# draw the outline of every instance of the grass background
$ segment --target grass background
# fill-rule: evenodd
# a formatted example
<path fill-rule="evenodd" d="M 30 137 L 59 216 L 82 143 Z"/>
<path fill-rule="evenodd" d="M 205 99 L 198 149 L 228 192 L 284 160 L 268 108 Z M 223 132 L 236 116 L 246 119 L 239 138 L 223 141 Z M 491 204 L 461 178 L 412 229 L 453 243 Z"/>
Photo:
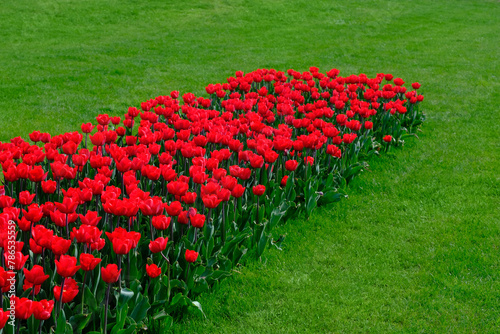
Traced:
<path fill-rule="evenodd" d="M 350 185 L 349 199 L 317 210 L 308 221 L 299 216 L 274 232 L 287 235 L 284 251 L 269 249 L 261 262 L 252 262 L 233 277 L 225 280 L 216 292 L 200 297 L 207 319 L 188 316 L 173 328 L 176 333 L 295 333 L 358 332 L 495 333 L 500 329 L 500 172 L 499 53 L 500 9 L 498 1 L 409 1 L 273 1 L 123 1 L 18 0 L 2 3 L 0 10 L 0 141 L 38 130 L 55 134 L 78 129 L 80 124 L 103 112 L 122 116 L 128 107 L 174 90 L 203 94 L 207 83 L 221 82 L 237 70 L 249 71 L 259 68 L 306 70 L 311 65 L 325 71 L 335 67 L 344 75 L 364 73 L 372 77 L 378 72 L 391 73 L 409 82 L 420 81 L 428 119 L 418 139 L 408 140 L 404 149 L 371 161 L 371 168 Z"/>

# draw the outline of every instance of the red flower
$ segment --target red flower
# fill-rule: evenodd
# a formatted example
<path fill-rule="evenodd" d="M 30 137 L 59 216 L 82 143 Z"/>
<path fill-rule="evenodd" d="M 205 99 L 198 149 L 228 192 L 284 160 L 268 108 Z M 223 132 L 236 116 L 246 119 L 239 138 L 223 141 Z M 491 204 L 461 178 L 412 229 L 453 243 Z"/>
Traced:
<path fill-rule="evenodd" d="M 70 278 L 66 278 L 64 284 L 64 289 L 62 293 L 62 303 L 68 303 L 72 301 L 78 294 L 79 290 L 77 282 L 74 279 Z M 59 300 L 61 296 L 61 286 L 54 286 L 53 291 L 55 300 Z"/>
<path fill-rule="evenodd" d="M 74 257 L 67 255 L 61 255 L 58 262 L 58 260 L 55 260 L 55 261 L 57 273 L 61 276 L 66 278 L 74 276 L 76 273 L 81 267 L 76 265 L 77 261 L 78 260 Z"/>
<path fill-rule="evenodd" d="M 219 196 L 215 195 L 207 195 L 201 198 L 206 208 L 213 209 L 217 207 L 220 203 L 222 200 L 217 197 Z"/>
<path fill-rule="evenodd" d="M 387 135 L 383 137 L 383 141 L 387 142 L 388 143 L 392 141 L 392 137 L 391 135 Z"/>
<path fill-rule="evenodd" d="M 240 198 L 244 193 L 246 188 L 239 184 L 237 184 L 233 189 L 231 193 L 231 195 L 235 198 Z"/>
<path fill-rule="evenodd" d="M 56 181 L 49 180 L 47 181 L 42 181 L 41 183 L 43 192 L 47 194 L 53 194 L 56 190 L 56 185 L 57 185 Z"/>
<path fill-rule="evenodd" d="M 190 218 L 192 226 L 198 228 L 203 228 L 206 217 L 205 215 L 197 214 L 196 214 Z"/>
<path fill-rule="evenodd" d="M 155 216 L 160 215 L 163 211 L 163 203 L 161 197 L 155 196 L 155 197 L 148 199 L 147 199 L 140 204 L 140 209 L 143 214 L 143 215 L 150 216 Z"/>
<path fill-rule="evenodd" d="M 3 311 L 2 307 L 1 309 L 0 307 L 0 329 L 4 328 L 9 318 L 10 314 L 10 312 L 8 311 Z"/>
<path fill-rule="evenodd" d="M 180 202 L 178 201 L 174 201 L 169 204 L 171 205 L 164 204 L 165 209 L 170 216 L 178 216 L 182 211 L 182 206 Z"/>
<path fill-rule="evenodd" d="M 96 211 L 87 211 L 87 212 L 85 215 L 79 214 L 80 220 L 82 224 L 93 226 L 97 226 L 97 225 L 100 221 L 103 218 L 98 216 L 98 212 Z"/>
<path fill-rule="evenodd" d="M 263 185 L 257 185 L 252 188 L 254 195 L 258 196 L 262 196 L 265 192 L 266 191 L 266 187 Z"/>
<path fill-rule="evenodd" d="M 195 251 L 187 249 L 185 253 L 185 257 L 186 261 L 190 263 L 194 263 L 197 260 L 199 253 Z"/>
<path fill-rule="evenodd" d="M 30 270 L 25 269 L 27 268 L 23 268 L 24 276 L 25 274 L 25 279 L 29 282 L 34 285 L 41 285 L 48 277 L 49 279 L 49 275 L 45 275 L 44 271 L 42 267 L 38 265 L 34 265 L 32 269 Z"/>
<path fill-rule="evenodd" d="M 159 268 L 156 264 L 152 264 L 150 265 L 146 264 L 146 272 L 149 277 L 154 278 L 158 277 L 161 273 L 161 268 Z"/>
<path fill-rule="evenodd" d="M 262 167 L 264 163 L 264 159 L 262 156 L 255 154 L 250 158 L 250 163 L 253 169 L 254 168 L 260 168 Z"/>
<path fill-rule="evenodd" d="M 141 236 L 140 233 L 131 231 L 132 232 L 128 232 L 124 229 L 118 226 L 112 233 L 106 232 L 106 234 L 112 243 L 114 252 L 119 255 L 123 255 L 128 254 L 131 249 L 137 246 Z"/>
<path fill-rule="evenodd" d="M 116 264 L 109 264 L 105 267 L 101 267 L 101 276 L 104 281 L 109 284 L 111 284 L 117 282 L 121 272 L 121 268 L 119 271 Z"/>
<path fill-rule="evenodd" d="M 296 170 L 298 165 L 298 162 L 295 160 L 289 160 L 285 162 L 285 169 L 292 172 Z"/>
<path fill-rule="evenodd" d="M 75 227 L 73 227 L 71 234 L 70 232 L 71 240 L 76 239 L 78 243 L 82 243 L 87 244 L 95 242 L 99 239 L 102 233 L 102 231 L 97 228 L 97 227 L 89 225 L 81 225 L 79 229 Z"/>
<path fill-rule="evenodd" d="M 80 256 L 80 261 L 81 269 L 84 271 L 90 271 L 94 270 L 97 265 L 98 264 L 102 261 L 100 258 L 96 258 L 91 254 L 82 253 Z"/>
<path fill-rule="evenodd" d="M 30 205 L 33 200 L 35 196 L 35 194 L 30 194 L 30 192 L 28 191 L 23 191 L 19 193 L 19 203 L 22 205 Z"/>
<path fill-rule="evenodd" d="M 54 302 L 54 300 L 43 300 L 39 301 L 34 301 L 32 304 L 33 316 L 34 314 L 35 319 L 40 320 L 48 320 L 50 317 L 53 310 Z"/>
<path fill-rule="evenodd" d="M 286 176 L 283 176 L 282 181 L 281 179 L 280 185 L 283 187 L 285 187 L 288 179 L 288 175 L 284 175 Z"/>
<path fill-rule="evenodd" d="M 53 235 L 53 231 L 44 227 L 43 225 L 37 225 L 33 228 L 32 232 L 32 236 L 35 242 L 39 245 L 44 248 L 50 249 L 51 247 Z"/>
<path fill-rule="evenodd" d="M 40 166 L 35 166 L 34 168 L 29 171 L 28 178 L 33 182 L 40 182 L 45 179 L 48 173 L 45 173 L 44 169 Z"/>
<path fill-rule="evenodd" d="M 153 241 L 150 241 L 149 248 L 152 253 L 158 253 L 163 251 L 166 247 L 168 242 L 168 238 L 166 238 L 160 237 Z"/>
<path fill-rule="evenodd" d="M 62 146 L 63 152 L 67 155 L 74 155 L 76 152 L 78 148 L 77 144 L 76 143 L 72 141 L 69 141 Z"/>
<path fill-rule="evenodd" d="M 395 78 L 394 81 L 393 81 L 396 86 L 401 86 L 405 83 L 404 82 L 401 78 Z"/>
<path fill-rule="evenodd" d="M 51 251 L 56 255 L 62 255 L 66 253 L 68 251 L 71 244 L 71 240 L 67 240 L 61 237 L 55 236 L 53 236 L 51 243 Z"/>
<path fill-rule="evenodd" d="M 54 203 L 57 209 L 63 213 L 65 214 L 69 214 L 75 212 L 76 208 L 78 207 L 79 201 L 74 200 L 74 198 L 65 196 L 63 199 L 63 202 L 61 203 L 56 202 Z"/>
<path fill-rule="evenodd" d="M 104 126 L 105 126 L 109 124 L 111 120 L 108 114 L 101 114 L 96 117 L 97 122 L 101 125 Z"/>
<path fill-rule="evenodd" d="M 326 153 L 332 156 L 339 158 L 341 158 L 341 151 L 337 146 L 333 145 L 328 145 L 327 148 Z"/>
<path fill-rule="evenodd" d="M 3 195 L 1 196 L 0 197 L 0 208 L 12 207 L 15 202 L 15 199 L 11 197 Z"/>
<path fill-rule="evenodd" d="M 171 217 L 168 217 L 164 215 L 157 215 L 159 216 L 154 216 L 152 219 L 152 225 L 158 230 L 166 230 L 169 226 L 171 221 Z"/>
<path fill-rule="evenodd" d="M 36 204 L 32 204 L 28 207 L 28 211 L 22 210 L 23 214 L 24 217 L 28 220 L 33 223 L 36 223 L 40 221 L 43 216 L 43 213 L 41 208 Z"/>
<path fill-rule="evenodd" d="M 94 128 L 95 127 L 91 124 L 93 123 L 85 123 L 81 125 L 81 129 L 83 133 L 91 133 Z"/>
<path fill-rule="evenodd" d="M 26 298 L 22 298 L 14 297 L 14 301 L 11 301 L 11 305 L 15 305 L 15 318 L 25 320 L 32 316 L 33 311 L 32 308 L 32 303 L 33 303 L 30 299 Z"/>
<path fill-rule="evenodd" d="M 417 82 L 411 84 L 412 88 L 416 90 L 420 88 L 422 86 Z"/>
<path fill-rule="evenodd" d="M 21 270 L 29 257 L 29 255 L 23 255 L 20 251 L 16 251 L 14 255 L 14 270 L 19 271 L 17 270 Z M 12 258 L 9 259 L 10 255 L 6 252 L 4 252 L 5 263 L 12 263 Z"/>

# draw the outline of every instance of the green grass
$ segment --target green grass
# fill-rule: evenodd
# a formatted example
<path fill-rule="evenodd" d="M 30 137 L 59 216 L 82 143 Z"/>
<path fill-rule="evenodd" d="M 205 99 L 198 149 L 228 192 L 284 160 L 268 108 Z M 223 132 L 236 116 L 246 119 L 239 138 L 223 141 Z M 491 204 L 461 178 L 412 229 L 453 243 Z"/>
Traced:
<path fill-rule="evenodd" d="M 189 3 L 158 1 L 20 1 L 3 2 L 0 12 L 0 141 L 38 130 L 54 134 L 71 131 L 103 112 L 121 116 L 129 106 L 174 90 L 202 94 L 207 83 L 222 81 L 236 70 L 250 71 L 259 68 L 306 70 L 311 64 L 325 71 L 336 66 L 344 75 L 363 72 L 373 77 L 377 72 L 392 73 L 408 82 L 420 81 L 425 98 L 423 105 L 429 117 L 418 140 L 409 138 L 404 149 L 371 161 L 371 169 L 350 184 L 349 199 L 317 210 L 307 222 L 299 216 L 274 232 L 287 235 L 284 250 L 268 249 L 261 262 L 252 262 L 221 284 L 218 290 L 200 298 L 208 319 L 187 316 L 174 330 L 189 333 L 294 333 L 358 332 L 495 333 L 500 326 L 500 194 L 499 99 L 500 9 L 498 1 L 232 1 L 193 1 Z"/>

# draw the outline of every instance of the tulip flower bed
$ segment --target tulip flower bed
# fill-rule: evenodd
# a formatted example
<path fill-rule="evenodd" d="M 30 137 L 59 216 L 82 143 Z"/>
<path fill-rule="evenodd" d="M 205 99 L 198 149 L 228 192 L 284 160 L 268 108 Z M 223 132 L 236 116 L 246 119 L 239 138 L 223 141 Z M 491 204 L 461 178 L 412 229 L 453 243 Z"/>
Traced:
<path fill-rule="evenodd" d="M 40 333 L 108 332 L 129 333 L 154 328 L 190 311 L 204 314 L 196 296 L 211 289 L 246 257 L 260 257 L 268 245 L 279 246 L 283 238 L 274 239 L 270 231 L 289 215 L 305 212 L 306 218 L 317 205 L 337 201 L 342 197 L 341 189 L 363 169 L 371 156 L 402 144 L 405 136 L 414 134 L 425 117 L 418 107 L 424 96 L 417 94 L 418 82 L 407 90 L 402 79 L 384 73 L 370 79 L 364 74 L 342 77 L 335 68 L 324 74 L 312 66 L 309 72 L 261 70 L 245 74 L 239 71 L 224 84 L 211 84 L 206 87 L 209 98 L 175 92 L 141 103 L 140 108 L 130 107 L 123 118 L 98 115 L 96 124 L 82 124 L 82 131 L 53 136 L 35 131 L 29 135 L 31 142 L 16 137 L 9 143 L 0 143 L 0 156 L 5 184 L 0 190 L 0 244 L 1 250 L 0 285 L 2 289 L 0 323 L 5 332 Z"/>

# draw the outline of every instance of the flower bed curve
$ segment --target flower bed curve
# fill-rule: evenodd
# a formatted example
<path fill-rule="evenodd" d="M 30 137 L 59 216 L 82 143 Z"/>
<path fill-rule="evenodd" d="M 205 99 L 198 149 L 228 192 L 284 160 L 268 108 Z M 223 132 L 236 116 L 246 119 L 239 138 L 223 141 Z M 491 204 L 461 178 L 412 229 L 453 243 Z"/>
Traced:
<path fill-rule="evenodd" d="M 404 81 L 389 74 L 340 76 L 336 68 L 322 74 L 317 67 L 305 72 L 260 69 L 246 74 L 240 71 L 222 84 L 211 84 L 206 87 L 209 99 L 186 92 L 180 99 L 177 91 L 141 103 L 140 108 L 130 107 L 123 118 L 98 115 L 96 124 L 82 123 L 81 130 L 54 136 L 36 131 L 28 135 L 32 143 L 19 137 L 0 145 L 0 158 L 5 184 L 0 189 L 0 247 L 2 264 L 0 268 L 1 305 L 0 326 L 5 332 L 40 333 L 92 332 L 131 333 L 166 323 L 188 311 L 203 314 L 201 306 L 194 298 L 231 274 L 232 269 L 247 256 L 260 257 L 267 246 L 282 242 L 273 238 L 271 230 L 289 215 L 304 211 L 307 218 L 317 205 L 338 201 L 346 184 L 365 167 L 370 156 L 403 144 L 404 137 L 415 134 L 425 115 L 418 109 L 423 96 L 417 93 L 421 84 L 413 83 L 410 90 L 404 87 Z"/>

